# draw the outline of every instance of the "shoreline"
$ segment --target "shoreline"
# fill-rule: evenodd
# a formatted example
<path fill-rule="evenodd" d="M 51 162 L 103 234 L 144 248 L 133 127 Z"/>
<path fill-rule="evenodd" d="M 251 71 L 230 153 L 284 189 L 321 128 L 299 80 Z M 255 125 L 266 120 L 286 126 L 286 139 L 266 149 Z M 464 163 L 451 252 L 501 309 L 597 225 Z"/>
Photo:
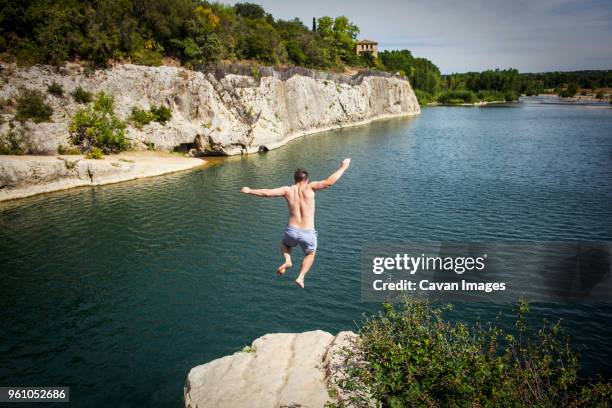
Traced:
<path fill-rule="evenodd" d="M 51 156 L 29 155 L 12 155 L 0 156 L 0 202 L 15 200 L 41 194 L 87 186 L 98 186 L 163 175 L 197 168 L 206 165 L 207 161 L 201 158 L 194 158 L 182 157 L 175 154 L 158 152 L 137 151 L 105 156 L 103 160 L 85 159 L 83 155 L 57 155 Z"/>
<path fill-rule="evenodd" d="M 500 104 L 514 103 L 519 101 L 478 101 L 480 102 L 470 103 L 462 103 L 458 104 L 433 102 L 426 105 L 424 106 L 430 106 L 434 107 L 439 106 L 453 106 L 474 107 L 478 107 L 487 105 Z"/>
<path fill-rule="evenodd" d="M 330 131 L 367 125 L 374 122 L 383 120 L 415 117 L 419 115 L 420 111 L 417 113 L 382 114 L 359 121 L 342 123 L 329 126 L 317 127 L 306 130 L 290 133 L 285 136 L 282 140 L 273 143 L 265 144 L 266 149 L 263 152 L 280 148 L 292 141 L 299 138 L 310 135 Z M 225 155 L 221 155 L 221 157 L 225 157 L 236 156 L 246 154 L 261 153 L 260 147 L 249 147 L 246 149 L 236 148 L 231 150 L 227 150 Z M 201 156 L 205 158 L 209 156 Z"/>
<path fill-rule="evenodd" d="M 83 155 L 0 155 L 0 170 L 3 174 L 0 178 L 0 202 L 16 200 L 41 194 L 81 187 L 107 185 L 144 178 L 154 177 L 177 172 L 189 170 L 204 166 L 218 158 L 260 153 L 261 149 L 253 147 L 246 150 L 237 148 L 224 155 L 214 156 L 186 157 L 166 152 L 134 151 L 105 156 L 103 160 L 85 159 Z M 298 138 L 322 132 L 366 125 L 376 121 L 390 119 L 414 117 L 419 114 L 402 113 L 380 115 L 356 122 L 351 122 L 291 133 L 281 141 L 266 145 L 266 151 L 277 149 Z"/>

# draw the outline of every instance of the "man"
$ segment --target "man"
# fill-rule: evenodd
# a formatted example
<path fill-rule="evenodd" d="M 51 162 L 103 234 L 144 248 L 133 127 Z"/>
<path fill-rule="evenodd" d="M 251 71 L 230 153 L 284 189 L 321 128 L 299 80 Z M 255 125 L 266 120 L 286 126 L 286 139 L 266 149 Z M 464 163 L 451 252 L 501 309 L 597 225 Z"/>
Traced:
<path fill-rule="evenodd" d="M 297 169 L 294 174 L 295 185 L 281 187 L 274 189 L 252 189 L 243 186 L 241 192 L 262 197 L 284 197 L 288 203 L 289 213 L 289 221 L 281 241 L 281 252 L 284 257 L 284 263 L 276 270 L 279 276 L 284 274 L 286 270 L 292 266 L 291 257 L 291 248 L 299 245 L 305 254 L 299 275 L 295 281 L 298 286 L 304 289 L 304 278 L 313 264 L 317 247 L 317 232 L 314 225 L 315 203 L 315 191 L 326 189 L 335 184 L 349 167 L 351 159 L 345 158 L 338 169 L 325 180 L 311 182 L 308 177 L 308 172 L 303 169 Z"/>

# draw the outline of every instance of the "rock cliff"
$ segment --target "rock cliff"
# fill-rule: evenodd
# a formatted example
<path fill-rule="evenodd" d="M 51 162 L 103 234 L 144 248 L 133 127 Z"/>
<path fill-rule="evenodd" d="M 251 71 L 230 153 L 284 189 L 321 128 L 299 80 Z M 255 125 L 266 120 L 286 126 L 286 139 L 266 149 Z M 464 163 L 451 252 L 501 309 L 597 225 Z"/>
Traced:
<path fill-rule="evenodd" d="M 257 339 L 247 351 L 239 352 L 193 368 L 189 373 L 184 390 L 185 408 L 205 407 L 228 408 L 250 407 L 248 408 L 295 407 L 322 408 L 328 402 L 334 402 L 340 393 L 335 387 L 333 379 L 338 373 L 339 356 L 343 348 L 350 347 L 351 341 L 356 335 L 351 332 L 340 332 L 337 336 L 318 330 L 304 333 L 285 333 L 267 334 Z"/>
<path fill-rule="evenodd" d="M 159 150 L 182 149 L 196 155 L 229 155 L 264 151 L 278 147 L 298 136 L 332 128 L 353 125 L 387 117 L 419 114 L 420 110 L 414 93 L 408 81 L 392 76 L 359 76 L 346 81 L 336 80 L 341 76 L 319 75 L 308 76 L 297 74 L 284 79 L 276 75 L 258 77 L 230 74 L 218 75 L 169 66 L 155 67 L 123 65 L 86 74 L 78 64 L 69 64 L 58 69 L 46 66 L 35 66 L 25 70 L 9 64 L 2 64 L 0 98 L 14 98 L 22 87 L 41 90 L 54 110 L 51 122 L 35 123 L 29 121 L 22 125 L 29 140 L 30 152 L 36 154 L 54 154 L 60 145 L 69 146 L 67 126 L 73 114 L 81 105 L 75 103 L 69 93 L 79 86 L 91 92 L 103 91 L 112 93 L 116 100 L 116 111 L 122 119 L 128 118 L 133 107 L 147 109 L 152 105 L 164 105 L 172 108 L 172 119 L 164 125 L 153 122 L 140 130 L 128 125 L 128 136 L 134 148 L 143 149 L 152 143 Z M 47 86 L 55 81 L 63 86 L 64 96 L 59 97 L 47 94 Z M 5 133 L 12 118 L 10 110 L 1 113 L 3 119 L 0 132 Z"/>

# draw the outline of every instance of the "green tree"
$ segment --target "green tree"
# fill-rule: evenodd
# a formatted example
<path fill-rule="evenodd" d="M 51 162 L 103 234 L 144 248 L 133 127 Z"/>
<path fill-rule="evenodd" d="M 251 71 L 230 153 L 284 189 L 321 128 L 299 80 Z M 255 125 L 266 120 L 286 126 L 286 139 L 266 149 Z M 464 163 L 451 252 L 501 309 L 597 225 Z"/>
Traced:
<path fill-rule="evenodd" d="M 317 30 L 323 42 L 322 46 L 330 49 L 332 57 L 339 62 L 343 62 L 351 65 L 355 65 L 359 63 L 359 59 L 355 52 L 356 42 L 356 38 L 359 33 L 359 28 L 354 24 L 345 16 L 341 16 L 334 19 L 328 16 L 324 16 L 317 20 Z"/>

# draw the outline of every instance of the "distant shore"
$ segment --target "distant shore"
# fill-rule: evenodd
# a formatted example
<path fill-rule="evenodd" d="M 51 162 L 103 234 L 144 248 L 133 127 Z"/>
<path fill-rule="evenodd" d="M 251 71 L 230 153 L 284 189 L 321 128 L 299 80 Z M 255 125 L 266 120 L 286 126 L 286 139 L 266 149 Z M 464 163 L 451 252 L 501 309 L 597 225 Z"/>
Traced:
<path fill-rule="evenodd" d="M 505 101 L 477 101 L 479 102 L 469 103 L 457 103 L 459 104 L 446 103 L 432 102 L 426 105 L 429 106 L 466 106 L 475 107 L 487 105 L 498 104 L 503 104 L 516 102 L 518 101 L 511 101 L 513 102 Z"/>
<path fill-rule="evenodd" d="M 131 180 L 156 176 L 196 168 L 204 165 L 207 162 L 199 158 L 190 158 L 168 153 L 144 151 L 146 152 L 130 152 L 106 156 L 101 160 L 87 159 L 82 155 L 37 156 L 31 155 L 16 156 L 12 155 L 0 156 L 0 201 L 12 200 L 50 192 L 85 186 L 92 186 L 116 183 Z"/>

